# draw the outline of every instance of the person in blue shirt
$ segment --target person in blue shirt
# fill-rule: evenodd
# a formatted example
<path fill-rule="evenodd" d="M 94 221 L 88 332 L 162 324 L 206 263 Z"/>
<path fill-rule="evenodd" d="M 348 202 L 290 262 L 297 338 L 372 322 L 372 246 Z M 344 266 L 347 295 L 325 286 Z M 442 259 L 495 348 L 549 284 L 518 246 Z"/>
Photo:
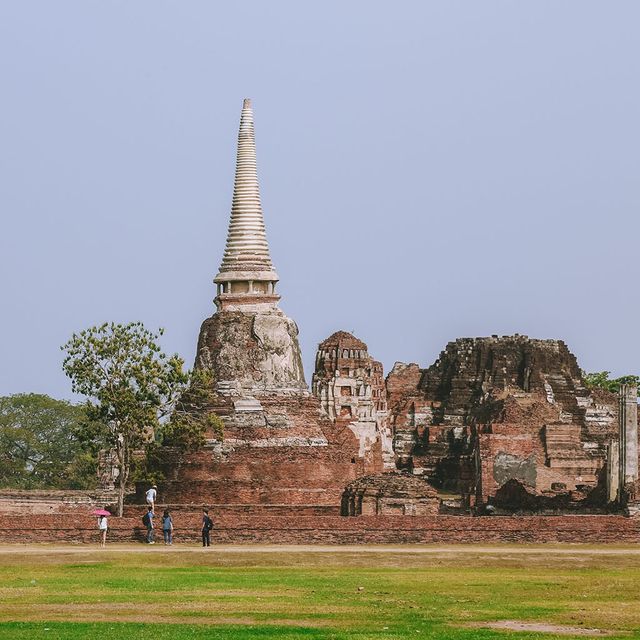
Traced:
<path fill-rule="evenodd" d="M 162 518 L 162 524 L 164 543 L 166 545 L 172 545 L 172 541 L 173 523 L 172 518 L 168 509 L 164 511 Z"/>

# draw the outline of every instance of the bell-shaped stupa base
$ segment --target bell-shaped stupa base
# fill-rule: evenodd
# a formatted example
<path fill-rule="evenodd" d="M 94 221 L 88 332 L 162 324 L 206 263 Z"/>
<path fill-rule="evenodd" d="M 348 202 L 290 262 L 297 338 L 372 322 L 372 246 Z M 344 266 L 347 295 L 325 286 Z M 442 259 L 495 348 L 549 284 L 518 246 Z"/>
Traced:
<path fill-rule="evenodd" d="M 202 324 L 198 343 L 195 366 L 212 372 L 216 394 L 233 396 L 294 395 L 308 395 L 309 391 L 305 380 L 299 343 L 297 325 L 280 310 L 274 307 L 259 311 L 251 311 L 246 306 L 244 311 L 230 310 L 219 311 Z"/>

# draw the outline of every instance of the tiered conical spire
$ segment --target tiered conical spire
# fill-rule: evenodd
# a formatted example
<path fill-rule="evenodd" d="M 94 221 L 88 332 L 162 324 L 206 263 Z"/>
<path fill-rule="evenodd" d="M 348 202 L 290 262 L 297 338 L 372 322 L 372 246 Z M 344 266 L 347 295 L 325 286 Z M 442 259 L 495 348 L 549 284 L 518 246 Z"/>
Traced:
<path fill-rule="evenodd" d="M 266 236 L 257 175 L 255 140 L 253 114 L 250 100 L 245 98 L 242 110 L 238 140 L 237 159 L 232 208 L 225 251 L 219 273 L 213 281 L 220 284 L 236 281 L 275 282 L 279 279 L 272 265 Z"/>

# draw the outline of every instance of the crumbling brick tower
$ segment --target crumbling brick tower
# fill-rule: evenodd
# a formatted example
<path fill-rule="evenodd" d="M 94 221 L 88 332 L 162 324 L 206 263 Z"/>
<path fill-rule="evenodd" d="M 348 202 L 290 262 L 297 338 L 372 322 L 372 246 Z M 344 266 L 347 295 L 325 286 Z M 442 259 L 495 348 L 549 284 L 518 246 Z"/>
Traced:
<path fill-rule="evenodd" d="M 362 474 L 378 471 L 395 469 L 395 460 L 388 423 L 386 393 L 382 364 L 372 358 L 365 343 L 345 331 L 338 331 L 319 344 L 316 356 L 316 364 L 312 382 L 312 392 L 319 399 L 323 414 L 336 423 L 351 429 L 360 442 L 359 453 L 363 463 Z"/>
<path fill-rule="evenodd" d="M 253 114 L 250 101 L 245 99 L 241 116 L 233 199 L 226 246 L 220 269 L 214 280 L 217 286 L 216 313 L 202 323 L 194 367 L 208 370 L 213 377 L 214 401 L 202 411 L 215 411 L 224 421 L 224 439 L 210 433 L 206 448 L 166 467 L 167 482 L 160 492 L 166 502 L 197 502 L 233 504 L 331 504 L 338 508 L 343 487 L 357 474 L 358 442 L 351 431 L 322 417 L 318 401 L 310 395 L 305 380 L 296 324 L 277 307 L 280 297 L 275 291 L 279 278 L 272 263 L 266 236 L 257 175 Z"/>

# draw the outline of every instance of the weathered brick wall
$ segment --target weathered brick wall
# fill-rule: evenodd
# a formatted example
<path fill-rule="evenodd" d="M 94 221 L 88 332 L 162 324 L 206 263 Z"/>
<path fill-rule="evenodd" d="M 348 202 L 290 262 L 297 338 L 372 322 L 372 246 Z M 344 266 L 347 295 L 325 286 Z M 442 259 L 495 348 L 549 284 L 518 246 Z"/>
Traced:
<path fill-rule="evenodd" d="M 308 446 L 240 447 L 222 456 L 210 448 L 180 457 L 170 457 L 166 462 L 167 481 L 158 483 L 158 499 L 163 502 L 204 504 L 221 503 L 324 504 L 338 506 L 344 486 L 356 477 L 359 470 L 351 448 L 356 449 L 352 433 L 348 430 L 344 435 L 345 449 L 335 445 L 325 446 Z M 147 485 L 139 485 L 132 501 L 142 504 Z"/>
<path fill-rule="evenodd" d="M 169 509 L 172 515 L 176 517 L 186 514 L 199 513 L 200 508 L 207 508 L 219 516 L 256 516 L 260 517 L 269 516 L 335 516 L 340 515 L 340 505 L 288 504 L 221 504 L 211 503 L 204 505 L 182 504 L 160 504 L 156 504 L 156 513 L 160 516 L 165 509 Z M 146 510 L 146 506 L 138 505 L 124 505 L 124 517 L 140 518 Z"/>
<path fill-rule="evenodd" d="M 173 503 L 284 503 L 299 504 L 310 503 L 339 505 L 341 493 L 347 483 L 364 473 L 358 453 L 360 443 L 346 425 L 336 425 L 321 416 L 318 399 L 310 397 L 274 397 L 259 397 L 263 412 L 234 413 L 233 399 L 221 397 L 213 408 L 225 421 L 224 441 L 184 455 L 166 448 L 160 452 L 165 480 L 159 483 L 159 499 Z M 145 486 L 138 486 L 134 502 L 142 502 Z"/>
<path fill-rule="evenodd" d="M 496 455 L 501 454 L 507 454 L 519 459 L 524 464 L 527 459 L 533 459 L 533 477 L 529 479 L 533 484 L 528 483 L 526 478 L 517 478 L 535 491 L 536 476 L 538 464 L 535 458 L 539 448 L 539 444 L 530 433 L 510 433 L 506 428 L 504 432 L 494 433 L 479 433 L 478 442 L 481 464 L 480 482 L 478 484 L 479 494 L 476 498 L 482 502 L 486 502 L 489 496 L 495 495 L 496 490 L 505 482 L 504 478 L 499 484 L 496 480 Z"/>
<path fill-rule="evenodd" d="M 109 504 L 113 504 L 116 500 L 116 492 L 104 490 L 27 490 L 1 489 L 0 494 L 0 517 L 6 517 L 11 515 L 38 514 L 49 514 L 74 511 L 86 512 L 92 508 L 99 508 Z"/>
<path fill-rule="evenodd" d="M 421 371 L 416 365 L 397 364 L 387 378 L 390 421 L 394 428 L 396 453 L 402 468 L 418 470 L 436 486 L 468 494 L 475 487 L 477 500 L 485 502 L 510 480 L 522 481 L 537 496 L 564 491 L 570 502 L 583 486 L 597 487 L 605 461 L 606 442 L 617 437 L 615 397 L 601 392 L 592 393 L 585 387 L 575 358 L 562 341 L 532 339 L 517 335 L 490 338 L 460 339 L 450 343 L 431 367 Z M 430 438 L 434 425 L 475 427 L 480 434 L 479 441 L 457 435 L 448 441 Z M 475 447 L 479 462 L 477 478 L 464 457 L 471 452 L 460 448 L 461 440 Z"/>
<path fill-rule="evenodd" d="M 306 516 L 298 517 L 270 516 L 258 517 L 218 516 L 213 512 L 215 528 L 211 535 L 214 543 L 350 544 L 369 543 L 486 543 L 505 542 L 528 543 L 562 542 L 571 543 L 607 543 L 636 542 L 640 537 L 640 518 L 627 518 L 620 516 L 581 516 L 467 517 L 447 516 L 425 517 L 364 516 L 357 518 L 345 518 L 337 516 Z M 98 536 L 95 519 L 72 514 L 67 515 L 30 517 L 21 516 L 0 519 L 0 542 L 30 543 L 35 542 L 97 542 Z M 139 518 L 110 518 L 109 541 L 143 541 L 144 530 Z M 201 513 L 192 512 L 175 518 L 175 543 L 199 541 Z M 156 530 L 156 540 L 161 539 L 161 531 Z"/>
<path fill-rule="evenodd" d="M 396 458 L 396 464 L 401 468 L 408 468 L 412 466 L 411 458 L 419 438 L 416 426 L 425 424 L 424 410 L 425 405 L 430 413 L 429 403 L 425 401 L 419 385 L 423 372 L 416 363 L 405 364 L 397 361 L 386 379 L 388 414 L 388 420 L 393 437 L 393 445 Z"/>

